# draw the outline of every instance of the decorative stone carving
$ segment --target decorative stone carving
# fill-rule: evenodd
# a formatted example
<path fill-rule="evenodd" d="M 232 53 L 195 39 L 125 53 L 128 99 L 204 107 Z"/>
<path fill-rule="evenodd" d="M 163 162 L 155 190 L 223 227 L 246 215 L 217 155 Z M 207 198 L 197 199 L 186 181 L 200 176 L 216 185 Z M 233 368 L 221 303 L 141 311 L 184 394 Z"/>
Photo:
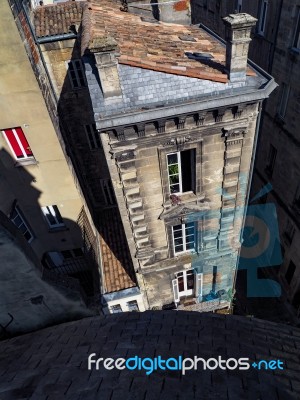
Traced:
<path fill-rule="evenodd" d="M 157 132 L 160 133 L 165 133 L 165 128 L 166 120 L 161 119 L 163 120 L 158 120 L 156 123 Z"/>
<path fill-rule="evenodd" d="M 136 124 L 136 126 L 138 137 L 144 137 L 145 135 L 145 124 L 143 123 L 138 123 L 140 124 Z"/>
<path fill-rule="evenodd" d="M 177 129 L 184 129 L 185 125 L 186 117 L 188 116 L 184 115 L 181 115 L 183 116 L 179 116 L 178 119 Z"/>
<path fill-rule="evenodd" d="M 205 118 L 206 114 L 206 112 L 204 113 L 199 113 L 195 114 L 194 119 L 195 117 L 196 124 L 197 126 L 201 126 L 204 125 Z"/>

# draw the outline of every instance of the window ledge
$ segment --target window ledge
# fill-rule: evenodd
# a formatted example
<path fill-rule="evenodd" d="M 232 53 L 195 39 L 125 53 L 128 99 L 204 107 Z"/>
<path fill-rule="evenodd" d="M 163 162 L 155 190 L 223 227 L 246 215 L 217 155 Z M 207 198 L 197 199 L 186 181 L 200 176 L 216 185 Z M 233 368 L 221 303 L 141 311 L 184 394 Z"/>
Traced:
<path fill-rule="evenodd" d="M 68 228 L 64 225 L 64 226 L 55 227 L 49 228 L 48 232 L 50 233 L 54 233 L 62 231 L 67 231 L 70 229 Z"/>
<path fill-rule="evenodd" d="M 176 203 L 170 199 L 169 199 L 164 203 L 164 207 L 166 207 L 177 204 L 181 205 L 191 203 L 195 203 L 195 202 L 204 200 L 205 196 L 204 194 L 200 194 L 196 195 L 194 192 L 190 191 L 191 192 L 187 192 L 180 194 L 181 193 L 176 194 L 172 194 L 178 197 L 178 203 Z"/>
<path fill-rule="evenodd" d="M 16 167 L 22 167 L 28 165 L 36 165 L 38 164 L 37 159 L 36 161 L 33 157 L 33 159 L 27 159 L 17 160 L 14 165 Z"/>

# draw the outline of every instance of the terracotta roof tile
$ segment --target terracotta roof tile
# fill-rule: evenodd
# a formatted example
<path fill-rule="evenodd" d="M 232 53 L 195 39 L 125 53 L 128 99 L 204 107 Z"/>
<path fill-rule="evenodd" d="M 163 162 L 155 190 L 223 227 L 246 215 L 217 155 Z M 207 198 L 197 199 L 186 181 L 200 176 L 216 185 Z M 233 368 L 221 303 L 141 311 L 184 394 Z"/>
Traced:
<path fill-rule="evenodd" d="M 197 26 L 186 26 L 161 22 L 154 24 L 143 21 L 140 16 L 120 11 L 120 4 L 111 0 L 88 0 L 84 8 L 83 19 L 82 50 L 82 54 L 89 48 L 95 39 L 113 38 L 118 44 L 119 63 L 168 73 L 215 81 L 224 83 L 228 81 L 225 71 L 225 47 Z M 211 54 L 213 60 L 205 60 L 193 57 L 188 57 L 187 53 L 203 53 L 203 52 Z M 186 38 L 189 40 L 181 40 Z"/>
<path fill-rule="evenodd" d="M 36 36 L 39 38 L 43 37 L 70 33 L 70 26 L 76 24 L 80 24 L 82 16 L 84 1 L 67 1 L 67 2 L 43 6 L 37 7 L 34 12 L 34 24 Z"/>
<path fill-rule="evenodd" d="M 103 267 L 103 273 L 105 292 L 109 293 L 136 286 L 135 274 L 122 223 L 119 213 L 115 208 L 101 213 L 99 217 L 99 224 L 100 242 Z"/>

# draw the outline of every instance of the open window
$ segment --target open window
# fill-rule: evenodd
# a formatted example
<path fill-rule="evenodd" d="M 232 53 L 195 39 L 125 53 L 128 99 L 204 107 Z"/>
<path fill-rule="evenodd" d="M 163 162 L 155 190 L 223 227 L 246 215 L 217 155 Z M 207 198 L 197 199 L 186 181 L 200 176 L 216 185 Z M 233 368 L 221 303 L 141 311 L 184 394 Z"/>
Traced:
<path fill-rule="evenodd" d="M 190 192 L 189 191 L 195 192 L 196 163 L 195 156 L 195 149 L 192 149 L 183 151 L 167 154 L 167 160 L 168 174 L 170 194 Z"/>
<path fill-rule="evenodd" d="M 190 269 L 192 270 L 187 270 L 181 271 L 175 274 L 175 279 L 172 280 L 172 284 L 175 303 L 178 303 L 182 297 L 196 297 L 201 299 L 202 295 L 203 275 L 202 273 L 198 274 L 194 270 Z"/>

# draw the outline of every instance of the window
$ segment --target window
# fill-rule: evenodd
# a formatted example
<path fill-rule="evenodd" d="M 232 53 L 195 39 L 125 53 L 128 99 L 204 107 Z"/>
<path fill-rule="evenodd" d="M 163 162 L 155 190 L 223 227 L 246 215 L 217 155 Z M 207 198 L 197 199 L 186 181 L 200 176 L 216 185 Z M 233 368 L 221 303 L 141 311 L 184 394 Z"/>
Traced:
<path fill-rule="evenodd" d="M 235 10 L 239 13 L 243 12 L 242 11 L 242 0 L 236 0 Z"/>
<path fill-rule="evenodd" d="M 101 179 L 100 182 L 100 184 L 104 200 L 106 205 L 115 205 L 116 203 L 116 201 L 114 191 L 111 180 L 109 179 Z"/>
<path fill-rule="evenodd" d="M 74 248 L 76 249 L 66 250 L 61 251 L 61 253 L 64 259 L 66 260 L 76 258 L 85 256 L 84 255 L 83 250 L 80 248 Z"/>
<path fill-rule="evenodd" d="M 95 124 L 91 124 L 89 125 L 85 125 L 85 129 L 88 140 L 89 145 L 91 150 L 94 150 L 101 147 L 101 143 L 99 135 L 96 129 L 96 125 Z"/>
<path fill-rule="evenodd" d="M 288 102 L 290 91 L 290 86 L 283 83 L 282 88 L 280 101 L 279 103 L 278 114 L 281 119 L 284 119 L 286 113 Z"/>
<path fill-rule="evenodd" d="M 296 269 L 296 268 L 295 264 L 291 261 L 290 261 L 287 271 L 285 275 L 285 278 L 288 284 L 290 284 Z"/>
<path fill-rule="evenodd" d="M 300 7 L 298 7 L 297 10 L 297 19 L 295 31 L 293 41 L 293 48 L 298 49 L 300 50 Z"/>
<path fill-rule="evenodd" d="M 273 173 L 274 168 L 277 154 L 277 151 L 275 147 L 271 144 L 270 146 L 268 158 L 268 163 L 266 169 L 267 174 L 271 177 Z"/>
<path fill-rule="evenodd" d="M 42 211 L 48 223 L 50 228 L 64 227 L 65 225 L 59 211 L 57 206 L 55 205 L 51 206 L 48 206 L 42 207 Z"/>
<path fill-rule="evenodd" d="M 2 131 L 5 138 L 11 151 L 15 157 L 16 159 L 20 160 L 29 159 L 33 159 L 34 157 L 28 142 L 21 127 L 15 127 L 17 128 L 6 129 Z"/>
<path fill-rule="evenodd" d="M 182 193 L 190 191 L 195 191 L 195 149 L 179 152 L 171 153 L 167 155 L 167 159 L 168 173 L 170 193 Z"/>
<path fill-rule="evenodd" d="M 185 224 L 173 226 L 172 228 L 173 240 L 174 252 L 175 254 L 179 254 L 188 251 L 195 251 L 195 224 L 194 222 L 190 222 Z"/>
<path fill-rule="evenodd" d="M 197 297 L 201 297 L 202 295 L 203 274 L 198 274 L 193 270 L 184 270 L 186 271 L 181 271 L 175 274 L 176 279 L 172 280 L 173 291 L 175 303 L 179 302 L 181 297 L 192 296 Z"/>
<path fill-rule="evenodd" d="M 28 225 L 21 214 L 20 210 L 16 207 L 15 207 L 10 217 L 11 220 L 14 224 L 21 232 L 25 238 L 28 242 L 29 244 L 34 238 L 34 237 Z"/>
<path fill-rule="evenodd" d="M 129 311 L 139 311 L 139 309 L 138 304 L 136 300 L 132 300 L 132 301 L 127 302 L 127 306 Z"/>
<path fill-rule="evenodd" d="M 78 88 L 85 87 L 86 85 L 84 70 L 82 63 L 82 61 L 78 59 L 79 60 L 72 60 L 68 62 L 68 72 L 71 83 L 73 88 Z"/>
<path fill-rule="evenodd" d="M 259 17 L 258 26 L 258 33 L 263 35 L 265 31 L 266 20 L 268 4 L 268 0 L 262 0 L 261 3 L 260 13 Z"/>
<path fill-rule="evenodd" d="M 122 309 L 120 304 L 116 304 L 116 305 L 111 306 L 111 309 L 112 313 L 118 313 L 122 312 Z"/>

